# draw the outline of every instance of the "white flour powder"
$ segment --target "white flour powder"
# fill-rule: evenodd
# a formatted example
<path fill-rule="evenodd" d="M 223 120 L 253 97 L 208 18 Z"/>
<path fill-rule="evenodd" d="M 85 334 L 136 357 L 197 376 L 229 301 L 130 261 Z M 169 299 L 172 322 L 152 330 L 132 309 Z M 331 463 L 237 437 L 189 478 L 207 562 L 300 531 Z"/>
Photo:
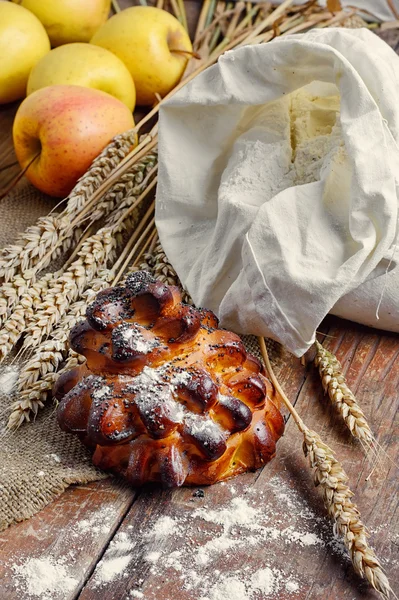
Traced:
<path fill-rule="evenodd" d="M 268 484 L 267 490 L 248 488 L 245 496 L 239 495 L 236 488 L 229 483 L 223 484 L 231 493 L 230 499 L 214 508 L 205 504 L 200 508 L 179 513 L 179 518 L 166 515 L 158 518 L 143 539 L 148 545 L 142 558 L 148 563 L 156 563 L 156 570 L 152 570 L 151 586 L 143 592 L 145 600 L 155 600 L 158 596 L 164 579 L 179 581 L 181 589 L 197 600 L 242 600 L 277 599 L 284 593 L 295 599 L 305 584 L 300 573 L 291 572 L 286 568 L 268 564 L 264 558 L 260 560 L 260 568 L 254 570 L 244 566 L 230 568 L 247 552 L 254 556 L 265 548 L 270 552 L 277 551 L 282 557 L 292 546 L 327 548 L 344 561 L 348 560 L 346 551 L 340 540 L 333 537 L 330 519 L 317 516 L 298 492 L 287 485 L 281 477 L 274 477 Z M 223 570 L 213 569 L 214 563 L 223 565 Z"/>
<path fill-rule="evenodd" d="M 144 558 L 145 561 L 151 563 L 155 563 L 158 561 L 162 554 L 161 552 L 149 552 Z"/>
<path fill-rule="evenodd" d="M 145 589 L 126 589 L 126 599 L 158 600 L 165 581 L 173 582 L 177 594 L 180 589 L 184 597 L 197 600 L 276 600 L 282 596 L 295 600 L 307 584 L 300 573 L 293 572 L 290 561 L 284 561 L 284 554 L 294 547 L 298 552 L 313 547 L 313 555 L 317 557 L 327 550 L 341 560 L 349 561 L 346 551 L 341 541 L 333 536 L 330 519 L 316 515 L 298 491 L 289 487 L 282 477 L 276 476 L 267 483 L 266 488 L 248 487 L 244 496 L 240 495 L 239 489 L 228 483 L 223 486 L 227 499 L 218 505 L 210 507 L 204 503 L 199 509 L 186 504 L 179 505 L 178 516 L 164 515 L 155 520 L 143 535 L 133 524 L 116 535 L 96 569 L 92 581 L 94 586 L 105 591 L 107 585 L 136 571 L 138 587 L 141 570 L 150 568 L 151 578 Z M 77 589 L 79 582 L 73 569 L 76 562 L 68 555 L 57 561 L 49 557 L 19 559 L 12 567 L 15 577 L 15 586 L 23 600 L 59 600 L 65 592 Z M 86 544 L 87 535 L 105 536 L 116 519 L 117 509 L 107 504 L 70 528 L 64 540 L 72 539 L 76 548 L 80 540 Z M 273 553 L 281 557 L 281 564 L 270 564 Z M 252 556 L 250 565 L 245 561 L 248 554 Z M 173 600 L 171 595 L 164 600 Z M 208 491 L 210 500 L 213 492 Z"/>
<path fill-rule="evenodd" d="M 40 598 L 40 600 L 50 600 L 56 595 L 70 591 L 76 588 L 78 580 L 69 575 L 67 567 L 64 560 L 56 561 L 49 557 L 47 558 L 31 558 L 22 564 L 12 566 L 16 577 L 17 588 L 22 591 L 23 590 L 25 595 L 20 597 L 26 598 L 26 594 L 34 598 Z"/>
<path fill-rule="evenodd" d="M 79 589 L 79 580 L 76 576 L 76 564 L 75 556 L 80 547 L 87 547 L 88 537 L 101 536 L 108 534 L 118 513 L 118 508 L 111 504 L 105 504 L 98 509 L 93 511 L 86 519 L 71 523 L 69 527 L 64 531 L 63 538 L 65 548 L 74 547 L 74 551 L 67 550 L 65 555 L 57 559 L 51 556 L 41 555 L 40 558 L 32 557 L 27 558 L 22 554 L 18 557 L 14 557 L 14 563 L 10 565 L 10 569 L 14 574 L 14 586 L 19 598 L 26 600 L 58 600 L 65 597 L 65 593 Z M 110 544 L 109 553 L 106 560 L 98 566 L 97 582 L 99 584 L 109 581 L 125 572 L 125 568 L 131 560 L 130 553 L 134 543 L 125 534 L 121 534 Z M 45 539 L 46 531 L 41 531 L 44 537 L 40 537 L 35 529 L 31 528 L 26 535 L 32 535 L 40 539 Z M 56 462 L 61 459 L 56 455 L 48 455 L 49 459 Z M 44 476 L 44 472 L 38 472 L 38 476 Z"/>
<path fill-rule="evenodd" d="M 135 545 L 135 542 L 130 539 L 126 533 L 123 532 L 116 535 L 114 539 L 110 544 L 109 548 L 104 558 L 98 564 L 94 573 L 94 583 L 95 587 L 99 587 L 118 578 L 126 573 L 126 569 L 132 559 L 131 551 Z"/>
<path fill-rule="evenodd" d="M 98 510 L 92 513 L 89 518 L 79 521 L 76 525 L 73 535 L 75 537 L 79 537 L 83 533 L 91 535 L 97 535 L 100 533 L 104 534 L 108 533 L 112 525 L 113 518 L 115 517 L 115 510 L 113 507 L 105 505 Z"/>
<path fill-rule="evenodd" d="M 14 367 L 10 366 L 5 366 L 0 371 L 0 394 L 9 395 L 11 394 L 14 388 L 18 378 L 19 374 L 18 370 Z"/>
<path fill-rule="evenodd" d="M 207 596 L 202 596 L 200 600 L 251 600 L 256 597 L 261 593 L 261 598 L 268 597 L 277 594 L 284 587 L 282 574 L 279 570 L 266 567 L 255 572 L 249 580 L 243 581 L 242 576 L 238 573 L 236 577 L 228 577 L 212 586 Z M 290 582 L 294 587 L 298 585 L 294 582 Z"/>
<path fill-rule="evenodd" d="M 206 508 L 202 508 L 197 510 L 193 513 L 193 517 L 200 517 L 204 520 L 209 522 L 223 525 L 224 533 L 227 534 L 233 526 L 240 526 L 238 525 L 250 526 L 256 523 L 259 515 L 259 510 L 250 506 L 244 498 L 237 497 L 232 500 L 229 506 L 212 511 Z"/>
<path fill-rule="evenodd" d="M 178 533 L 179 527 L 177 521 L 168 516 L 163 516 L 157 520 L 152 529 L 146 534 L 146 538 L 150 541 L 157 541 L 174 534 Z"/>

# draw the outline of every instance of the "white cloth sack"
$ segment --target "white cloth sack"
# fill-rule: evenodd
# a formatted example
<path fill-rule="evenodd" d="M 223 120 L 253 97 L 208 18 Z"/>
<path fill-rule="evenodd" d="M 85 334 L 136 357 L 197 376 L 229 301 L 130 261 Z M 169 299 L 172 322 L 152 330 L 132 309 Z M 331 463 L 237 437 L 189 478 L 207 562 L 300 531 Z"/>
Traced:
<path fill-rule="evenodd" d="M 397 231 L 399 159 L 399 58 L 384 42 L 364 28 L 355 30 L 334 28 L 278 38 L 268 44 L 239 48 L 220 57 L 218 64 L 202 73 L 161 107 L 159 145 L 160 155 L 156 218 L 160 240 L 179 277 L 197 305 L 211 308 L 221 320 L 221 325 L 241 333 L 263 335 L 275 338 L 300 357 L 315 340 L 315 331 L 328 311 L 368 325 L 399 331 L 399 268 L 386 276 L 385 271 L 394 268 Z M 379 322 L 375 311 L 383 292 Z"/>

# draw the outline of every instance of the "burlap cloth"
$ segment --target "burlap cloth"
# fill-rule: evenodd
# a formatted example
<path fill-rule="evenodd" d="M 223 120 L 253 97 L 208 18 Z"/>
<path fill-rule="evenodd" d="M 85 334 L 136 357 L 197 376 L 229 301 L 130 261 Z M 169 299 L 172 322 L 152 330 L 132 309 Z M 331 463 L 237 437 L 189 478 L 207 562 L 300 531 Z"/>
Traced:
<path fill-rule="evenodd" d="M 10 433 L 6 428 L 10 405 L 16 399 L 11 395 L 5 395 L 4 391 L 10 383 L 10 367 L 2 366 L 0 372 L 0 531 L 13 523 L 29 518 L 51 501 L 71 484 L 78 483 L 87 483 L 107 476 L 91 466 L 90 456 L 75 436 L 67 435 L 59 429 L 54 412 L 54 406 L 50 401 L 34 423 L 23 425 L 18 431 Z M 8 196 L 0 201 L 0 247 L 13 243 L 26 227 L 36 222 L 37 218 L 46 214 L 54 207 L 56 201 L 39 193 L 25 179 Z"/>
<path fill-rule="evenodd" d="M 9 408 L 16 398 L 12 394 L 3 393 L 10 384 L 18 362 L 11 365 L 4 364 L 0 369 L 0 531 L 15 523 L 31 517 L 64 491 L 70 484 L 82 484 L 109 476 L 93 467 L 89 453 L 76 437 L 65 433 L 59 429 L 55 415 L 55 406 L 50 400 L 44 409 L 40 411 L 35 422 L 24 424 L 17 432 L 10 432 L 6 426 L 9 414 Z M 24 179 L 8 197 L 0 201 L 0 247 L 13 243 L 27 226 L 35 223 L 38 217 L 47 214 L 55 205 L 55 201 L 39 193 Z M 260 357 L 259 349 L 256 338 L 245 335 L 244 340 L 247 350 Z M 271 357 L 274 363 L 279 362 L 278 346 L 274 345 L 269 348 L 273 353 Z"/>

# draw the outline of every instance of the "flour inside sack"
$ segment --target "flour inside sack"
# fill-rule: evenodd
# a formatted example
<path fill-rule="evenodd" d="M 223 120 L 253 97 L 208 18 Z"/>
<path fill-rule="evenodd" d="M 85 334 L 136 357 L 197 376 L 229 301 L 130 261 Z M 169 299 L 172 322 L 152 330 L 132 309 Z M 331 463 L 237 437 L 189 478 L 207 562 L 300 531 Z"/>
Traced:
<path fill-rule="evenodd" d="M 219 191 L 219 206 L 236 194 L 247 204 L 261 204 L 285 189 L 293 186 L 319 181 L 323 164 L 335 162 L 342 164 L 345 154 L 339 117 L 340 99 L 336 86 L 319 83 L 307 86 L 265 106 L 245 108 L 237 130 L 237 138 L 222 176 Z M 316 87 L 318 94 L 312 92 Z"/>
<path fill-rule="evenodd" d="M 399 270 L 395 270 L 398 227 L 399 111 L 394 99 L 399 93 L 399 58 L 389 47 L 366 29 L 352 30 L 333 28 L 314 30 L 304 34 L 283 36 L 267 44 L 244 47 L 224 54 L 215 65 L 194 79 L 161 106 L 159 136 L 160 159 L 156 207 L 156 221 L 162 245 L 181 281 L 197 305 L 210 307 L 218 316 L 223 327 L 245 334 L 263 335 L 277 340 L 299 357 L 313 344 L 317 328 L 329 311 L 378 328 L 399 331 L 399 310 L 395 297 L 399 291 Z"/>

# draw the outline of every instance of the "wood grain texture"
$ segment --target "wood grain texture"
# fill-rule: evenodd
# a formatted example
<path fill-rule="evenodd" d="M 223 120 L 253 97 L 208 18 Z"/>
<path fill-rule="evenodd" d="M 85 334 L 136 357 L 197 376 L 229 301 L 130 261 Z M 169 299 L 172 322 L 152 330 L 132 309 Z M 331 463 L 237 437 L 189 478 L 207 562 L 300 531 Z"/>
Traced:
<path fill-rule="evenodd" d="M 301 450 L 302 438 L 289 418 L 285 436 L 279 443 L 277 458 L 260 472 L 245 475 L 223 485 L 219 484 L 206 489 L 204 499 L 193 497 L 193 490 L 183 489 L 172 492 L 143 492 L 132 506 L 119 531 L 136 542 L 126 576 L 101 587 L 104 597 L 114 600 L 123 600 L 129 590 L 138 589 L 146 600 L 154 600 L 160 597 L 170 600 L 195 600 L 213 597 L 223 576 L 232 582 L 238 576 L 247 586 L 248 598 L 286 598 L 342 600 L 376 599 L 378 595 L 363 581 L 355 575 L 345 550 L 333 536 L 331 521 L 326 517 L 321 497 L 313 485 L 311 472 Z M 368 416 L 378 439 L 389 455 L 366 482 L 372 467 L 357 443 L 353 442 L 323 396 L 317 370 L 310 366 L 303 384 L 292 386 L 291 372 L 298 372 L 298 359 L 285 357 L 286 370 L 280 374 L 280 382 L 292 399 L 298 391 L 296 407 L 308 425 L 320 433 L 324 441 L 333 447 L 350 477 L 350 483 L 365 521 L 372 530 L 372 544 L 383 561 L 393 586 L 399 582 L 397 470 L 392 462 L 398 455 L 397 389 L 399 384 L 399 364 L 394 360 L 399 350 L 398 336 L 388 335 L 333 318 L 328 320 L 330 338 L 327 345 L 341 360 L 348 378 Z M 272 528 L 271 537 L 266 535 L 264 541 L 254 544 L 255 530 L 237 526 L 236 535 L 229 536 L 231 547 L 224 552 L 209 551 L 209 563 L 201 564 L 202 552 L 212 535 L 221 536 L 221 526 L 212 526 L 194 513 L 201 506 L 211 510 L 234 510 L 233 498 L 242 498 L 259 513 L 258 526 Z M 251 577 L 266 567 L 285 577 L 287 583 L 296 583 L 299 588 L 294 592 L 281 584 L 276 594 L 251 595 Z M 165 516 L 175 521 L 175 530 L 170 536 L 157 540 L 148 537 L 149 531 Z M 98 600 L 98 580 L 95 573 L 79 597 L 83 600 Z M 179 551 L 184 553 L 176 565 L 183 570 L 168 566 L 168 556 Z M 155 565 L 149 564 L 148 558 L 154 552 L 161 553 Z"/>
<path fill-rule="evenodd" d="M 6 187 L 19 172 L 19 167 L 16 163 L 16 158 L 13 146 L 12 135 L 12 124 L 18 107 L 18 103 L 13 103 L 2 106 L 0 105 L 0 185 L 0 191 Z"/>
<path fill-rule="evenodd" d="M 16 576 L 15 569 L 33 559 L 38 559 L 46 563 L 49 559 L 53 564 L 64 561 L 68 566 L 68 576 L 77 582 L 71 590 L 64 590 L 57 594 L 51 594 L 51 600 L 73 600 L 92 572 L 99 558 L 118 528 L 135 497 L 135 492 L 123 483 L 112 479 L 101 482 L 70 488 L 62 496 L 29 520 L 8 529 L 0 534 L 0 571 L 1 591 L 0 596 L 3 600 L 22 599 L 29 598 L 25 579 Z"/>

